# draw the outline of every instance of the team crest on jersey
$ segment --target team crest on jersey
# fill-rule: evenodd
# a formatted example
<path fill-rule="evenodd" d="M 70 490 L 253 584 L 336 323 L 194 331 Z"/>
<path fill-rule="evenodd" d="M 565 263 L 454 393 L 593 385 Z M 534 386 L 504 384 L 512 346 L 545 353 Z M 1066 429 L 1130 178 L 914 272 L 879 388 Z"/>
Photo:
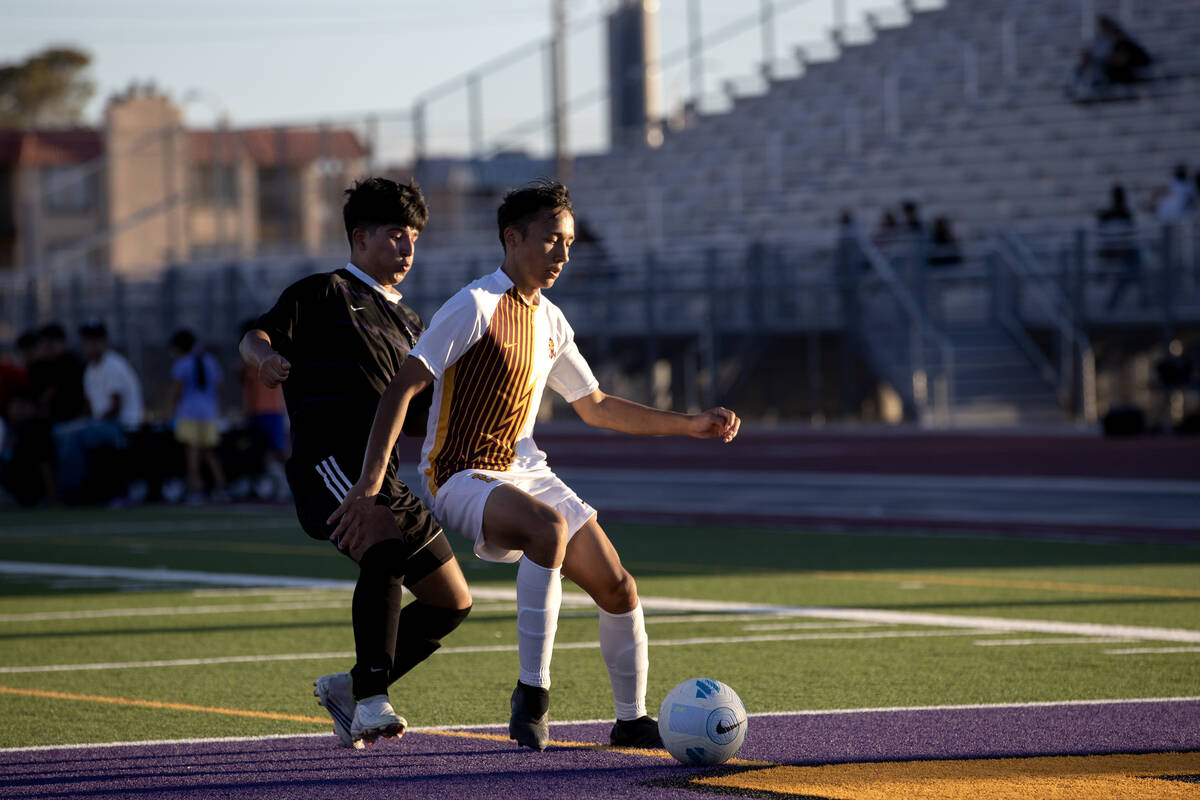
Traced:
<path fill-rule="evenodd" d="M 552 337 L 549 340 L 549 357 L 553 360 L 556 356 L 556 352 L 555 343 Z"/>

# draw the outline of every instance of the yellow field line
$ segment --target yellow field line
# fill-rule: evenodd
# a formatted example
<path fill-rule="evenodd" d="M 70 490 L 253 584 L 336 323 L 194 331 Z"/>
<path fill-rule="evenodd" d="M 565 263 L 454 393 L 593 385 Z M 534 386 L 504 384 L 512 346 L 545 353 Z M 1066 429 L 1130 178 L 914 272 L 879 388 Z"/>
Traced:
<path fill-rule="evenodd" d="M 56 699 L 106 703 L 124 706 L 200 712 L 283 721 L 289 721 L 327 725 L 331 720 L 327 717 L 316 717 L 269 712 L 204 706 L 170 702 L 118 697 L 90 695 L 33 689 L 23 689 L 4 686 L 0 686 L 0 694 L 7 694 Z"/>
<path fill-rule="evenodd" d="M 558 747 L 620 752 L 671 761 L 675 758 L 664 750 L 620 747 L 596 743 L 551 739 L 548 744 Z M 417 733 L 504 742 L 510 741 L 510 737 L 506 735 L 462 730 L 442 729 L 414 729 L 412 733 Z M 762 767 L 779 766 L 775 763 L 733 758 L 723 763 L 732 766 L 751 766 Z"/>
<path fill-rule="evenodd" d="M 330 723 L 330 718 L 204 706 L 170 702 L 60 692 L 56 691 L 0 686 L 0 694 L 18 695 L 54 699 L 107 703 L 116 705 L 220 714 L 273 720 L 301 722 L 325 725 Z M 551 745 L 570 748 L 618 751 L 655 758 L 673 760 L 672 756 L 664 751 L 636 748 L 623 748 L 594 743 L 559 740 L 550 740 Z M 511 741 L 507 735 L 461 730 L 437 729 L 412 730 L 411 732 L 441 736 L 505 742 Z M 733 758 L 726 764 L 742 766 L 778 766 L 772 762 L 760 762 Z"/>
<path fill-rule="evenodd" d="M 813 577 L 839 580 L 889 582 L 916 582 L 945 585 L 1042 590 L 1127 595 L 1141 595 L 1186 598 L 1200 598 L 1200 590 L 1153 587 L 1094 584 L 1048 581 L 1037 581 L 972 577 L 960 577 L 906 573 L 860 572 L 810 572 L 805 574 Z"/>

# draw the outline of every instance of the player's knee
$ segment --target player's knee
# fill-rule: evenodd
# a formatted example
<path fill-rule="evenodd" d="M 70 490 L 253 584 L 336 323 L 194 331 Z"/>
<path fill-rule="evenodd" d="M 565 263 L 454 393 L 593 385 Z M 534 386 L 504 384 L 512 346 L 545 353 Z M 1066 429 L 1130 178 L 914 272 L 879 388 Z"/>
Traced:
<path fill-rule="evenodd" d="M 569 535 L 568 527 L 565 519 L 558 511 L 547 506 L 540 509 L 531 521 L 529 530 L 530 536 L 537 548 L 544 550 L 552 550 L 559 553 L 559 562 L 564 553 Z"/>
<path fill-rule="evenodd" d="M 409 554 L 409 546 L 397 536 L 380 539 L 369 545 L 357 559 L 361 573 L 368 575 L 380 574 L 395 577 L 403 577 Z"/>
<path fill-rule="evenodd" d="M 638 596 L 636 582 L 630 573 L 623 569 L 612 583 L 606 589 L 604 601 L 600 606 L 610 613 L 625 613 L 633 610 L 638 602 Z"/>

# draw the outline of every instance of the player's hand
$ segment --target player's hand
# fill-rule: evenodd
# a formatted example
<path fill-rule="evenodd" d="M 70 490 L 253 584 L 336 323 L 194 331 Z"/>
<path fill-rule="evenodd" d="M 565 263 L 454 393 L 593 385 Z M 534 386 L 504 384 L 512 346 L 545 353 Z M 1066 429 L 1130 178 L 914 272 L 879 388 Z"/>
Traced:
<path fill-rule="evenodd" d="M 689 434 L 696 438 L 721 438 L 726 444 L 735 438 L 740 428 L 740 420 L 734 412 L 723 407 L 717 407 L 692 416 L 689 421 Z"/>
<path fill-rule="evenodd" d="M 326 524 L 337 524 L 329 539 L 343 551 L 355 552 L 355 544 L 363 538 L 369 526 L 369 520 L 377 507 L 375 501 L 381 487 L 360 481 L 349 490 L 340 506 L 326 519 Z"/>
<path fill-rule="evenodd" d="M 268 388 L 275 388 L 289 377 L 291 365 L 282 355 L 277 353 L 259 363 L 258 376 L 261 382 Z"/>

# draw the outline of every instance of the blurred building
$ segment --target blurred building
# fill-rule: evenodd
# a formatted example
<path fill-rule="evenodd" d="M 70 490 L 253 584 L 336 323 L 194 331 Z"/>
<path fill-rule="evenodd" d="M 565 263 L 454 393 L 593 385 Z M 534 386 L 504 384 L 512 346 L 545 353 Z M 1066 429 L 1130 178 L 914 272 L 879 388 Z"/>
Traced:
<path fill-rule="evenodd" d="M 88 267 L 129 275 L 153 274 L 172 263 L 273 253 L 314 253 L 343 242 L 342 193 L 348 184 L 366 172 L 369 149 L 354 131 L 327 127 L 185 129 L 179 105 L 152 89 L 133 89 L 109 102 L 101 129 L 0 130 L 0 269 L 21 266 L 50 269 Z"/>

